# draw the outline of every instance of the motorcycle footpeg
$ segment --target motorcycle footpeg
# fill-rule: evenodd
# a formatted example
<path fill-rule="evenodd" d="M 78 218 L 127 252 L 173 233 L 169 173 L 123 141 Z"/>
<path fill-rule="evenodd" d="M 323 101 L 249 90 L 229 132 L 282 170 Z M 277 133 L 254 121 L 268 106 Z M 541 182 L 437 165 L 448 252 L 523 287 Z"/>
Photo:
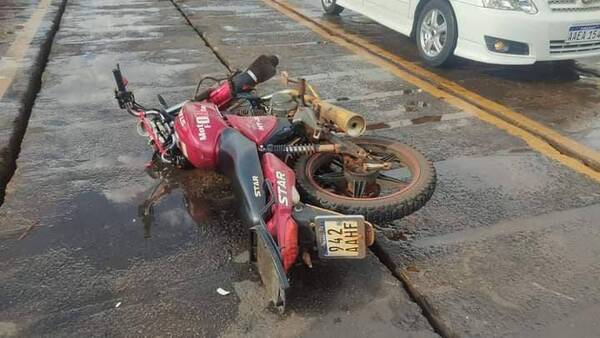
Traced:
<path fill-rule="evenodd" d="M 290 286 L 282 262 L 279 250 L 275 242 L 264 225 L 260 224 L 251 229 L 254 231 L 253 256 L 257 265 L 261 279 L 264 285 L 270 300 L 280 312 L 284 312 L 286 301 L 286 293 Z"/>

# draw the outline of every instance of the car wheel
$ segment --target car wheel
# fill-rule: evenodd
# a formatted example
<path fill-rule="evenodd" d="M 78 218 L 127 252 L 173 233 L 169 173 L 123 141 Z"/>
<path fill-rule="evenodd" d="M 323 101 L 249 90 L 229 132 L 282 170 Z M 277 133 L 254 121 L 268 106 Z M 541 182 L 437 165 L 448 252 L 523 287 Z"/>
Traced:
<path fill-rule="evenodd" d="M 321 0 L 322 6 L 326 14 L 331 15 L 339 15 L 344 9 L 344 7 L 342 7 L 336 4 L 336 0 Z"/>
<path fill-rule="evenodd" d="M 450 61 L 456 46 L 458 31 L 455 17 L 452 9 L 449 3 L 444 0 L 432 0 L 425 5 L 418 18 L 416 37 L 419 54 L 424 61 L 430 65 L 435 67 L 443 65 Z"/>

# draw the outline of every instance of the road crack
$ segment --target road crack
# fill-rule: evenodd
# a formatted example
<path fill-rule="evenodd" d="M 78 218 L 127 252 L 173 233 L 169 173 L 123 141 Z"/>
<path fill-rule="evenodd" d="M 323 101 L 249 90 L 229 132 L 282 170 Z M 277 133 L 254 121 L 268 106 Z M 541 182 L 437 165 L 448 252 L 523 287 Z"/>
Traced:
<path fill-rule="evenodd" d="M 214 46 L 207 37 L 205 33 L 201 31 L 194 25 L 186 14 L 183 10 L 175 0 L 169 0 L 172 4 L 186 21 L 188 25 L 194 30 L 203 41 L 208 48 L 212 51 L 215 56 L 224 67 L 232 74 L 235 70 L 223 55 L 219 52 L 217 47 Z"/>
<path fill-rule="evenodd" d="M 397 266 L 387 252 L 376 242 L 370 248 L 373 253 L 385 267 L 389 269 L 392 275 L 401 282 L 410 299 L 421 309 L 422 314 L 427 320 L 436 333 L 445 338 L 454 338 L 459 336 L 451 328 L 441 317 L 438 311 L 429 300 L 427 296 L 424 295 L 416 288 L 403 269 Z"/>

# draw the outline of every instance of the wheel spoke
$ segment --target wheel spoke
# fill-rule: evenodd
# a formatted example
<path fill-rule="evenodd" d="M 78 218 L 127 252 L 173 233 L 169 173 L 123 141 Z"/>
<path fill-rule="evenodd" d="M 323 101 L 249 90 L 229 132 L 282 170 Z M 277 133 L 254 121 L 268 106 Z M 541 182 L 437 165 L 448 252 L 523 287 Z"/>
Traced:
<path fill-rule="evenodd" d="M 403 187 L 409 184 L 410 183 L 403 180 L 380 173 L 377 177 L 377 179 L 383 181 L 395 184 Z"/>
<path fill-rule="evenodd" d="M 364 181 L 354 181 L 353 184 L 353 189 L 352 196 L 355 198 L 362 198 L 364 195 L 365 190 L 365 186 Z"/>
<path fill-rule="evenodd" d="M 438 52 L 441 52 L 443 48 L 443 45 L 440 40 L 440 38 L 439 36 L 437 37 L 432 38 L 433 44 Z"/>
<path fill-rule="evenodd" d="M 322 182 L 332 183 L 336 184 L 345 179 L 344 176 L 343 172 L 327 172 L 329 173 L 318 174 L 320 175 L 315 175 L 315 178 Z"/>
<path fill-rule="evenodd" d="M 443 22 L 437 26 L 438 34 L 445 33 L 447 30 L 447 24 L 445 21 Z"/>
<path fill-rule="evenodd" d="M 421 35 L 424 36 L 425 36 L 430 33 L 431 29 L 429 27 L 428 28 L 424 22 L 423 25 L 421 28 Z"/>
<path fill-rule="evenodd" d="M 397 161 L 397 159 L 396 155 L 392 153 L 389 153 L 384 156 L 380 158 L 380 161 L 386 162 L 391 161 Z"/>
<path fill-rule="evenodd" d="M 437 20 L 438 14 L 437 10 L 433 9 L 431 13 L 430 18 L 431 27 L 436 27 L 437 25 Z"/>
<path fill-rule="evenodd" d="M 432 38 L 428 38 L 430 39 L 427 39 L 424 48 L 425 46 L 426 51 L 430 53 L 432 52 L 432 48 L 434 44 L 434 39 Z"/>

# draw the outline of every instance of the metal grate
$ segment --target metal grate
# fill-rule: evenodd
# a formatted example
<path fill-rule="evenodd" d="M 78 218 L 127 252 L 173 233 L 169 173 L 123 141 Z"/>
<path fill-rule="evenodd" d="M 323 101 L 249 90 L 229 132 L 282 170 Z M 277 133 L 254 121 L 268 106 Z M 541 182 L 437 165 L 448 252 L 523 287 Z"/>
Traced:
<path fill-rule="evenodd" d="M 567 43 L 563 40 L 554 40 L 550 42 L 550 54 L 560 54 L 579 53 L 583 53 L 593 51 L 600 51 L 600 41 L 589 42 L 583 43 Z"/>
<path fill-rule="evenodd" d="M 555 12 L 589 12 L 600 11 L 600 0 L 548 0 L 548 3 L 551 10 Z"/>

